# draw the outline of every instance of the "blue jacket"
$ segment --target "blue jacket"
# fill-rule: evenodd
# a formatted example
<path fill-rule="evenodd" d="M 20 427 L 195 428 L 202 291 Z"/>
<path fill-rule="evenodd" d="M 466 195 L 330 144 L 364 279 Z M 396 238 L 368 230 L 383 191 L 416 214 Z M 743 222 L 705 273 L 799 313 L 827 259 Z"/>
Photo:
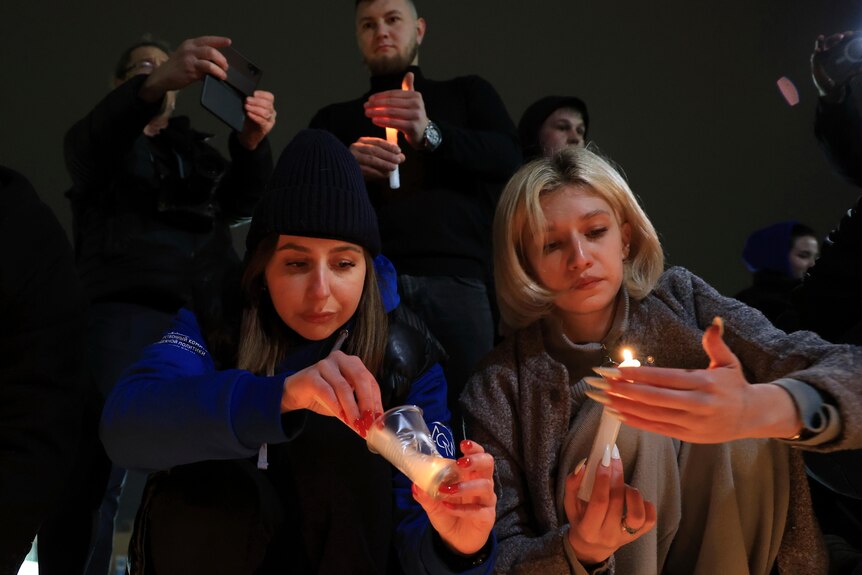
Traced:
<path fill-rule="evenodd" d="M 316 362 L 331 341 L 310 342 L 292 352 L 282 364 L 283 372 L 271 377 L 260 376 L 238 369 L 217 371 L 193 312 L 184 309 L 179 312 L 171 329 L 156 343 L 146 348 L 140 360 L 126 371 L 107 399 L 101 422 L 102 440 L 112 461 L 125 468 L 153 471 L 199 461 L 248 458 L 254 456 L 263 444 L 275 444 L 289 441 L 302 432 L 305 412 L 299 411 L 281 415 L 280 408 L 284 378 Z M 434 549 L 432 528 L 424 511 L 412 497 L 410 480 L 394 469 L 393 484 L 399 518 L 396 540 L 404 569 L 407 573 L 452 574 Z M 441 366 L 436 363 L 412 383 L 405 404 L 419 405 L 442 455 L 455 457 L 455 447 L 451 432 L 446 425 L 450 417 L 446 401 L 446 384 Z M 399 305 L 394 267 L 380 255 L 375 261 L 384 305 L 387 313 Z M 464 573 L 491 573 L 492 557 L 482 565 Z"/>

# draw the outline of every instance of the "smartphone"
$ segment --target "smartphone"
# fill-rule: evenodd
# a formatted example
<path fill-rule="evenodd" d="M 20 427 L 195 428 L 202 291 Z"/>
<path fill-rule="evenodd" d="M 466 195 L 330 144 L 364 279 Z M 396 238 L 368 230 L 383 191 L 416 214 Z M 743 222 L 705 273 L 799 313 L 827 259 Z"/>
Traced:
<path fill-rule="evenodd" d="M 838 85 L 843 84 L 852 77 L 862 72 L 862 32 L 857 32 L 843 38 L 840 42 L 827 51 L 816 54 L 821 66 L 828 76 Z"/>
<path fill-rule="evenodd" d="M 236 131 L 242 130 L 246 117 L 244 106 L 245 98 L 253 94 L 259 83 L 262 76 L 262 70 L 231 47 L 220 48 L 228 63 L 227 76 L 226 80 L 222 80 L 210 75 L 205 76 L 201 96 L 201 105 Z"/>

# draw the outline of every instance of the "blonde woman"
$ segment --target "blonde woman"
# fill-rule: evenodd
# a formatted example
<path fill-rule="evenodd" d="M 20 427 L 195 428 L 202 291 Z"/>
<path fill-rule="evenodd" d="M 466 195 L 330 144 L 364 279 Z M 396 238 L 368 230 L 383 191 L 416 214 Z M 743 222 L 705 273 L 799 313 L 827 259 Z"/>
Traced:
<path fill-rule="evenodd" d="M 829 345 L 810 333 L 786 334 L 777 330 L 758 312 L 720 294 L 695 275 L 681 267 L 664 270 L 663 253 L 656 232 L 623 177 L 608 162 L 590 151 L 571 147 L 525 165 L 508 183 L 495 213 L 494 264 L 502 320 L 509 335 L 471 379 L 461 399 L 470 432 L 495 458 L 499 496 L 497 511 L 498 573 L 748 574 L 826 573 L 826 557 L 814 519 L 799 449 L 832 450 L 862 445 L 859 373 L 862 357 L 860 348 Z M 602 455 L 593 488 L 582 501 L 577 495 L 603 407 L 624 421 L 615 446 Z M 631 348 L 644 366 L 618 367 L 622 347 Z"/>

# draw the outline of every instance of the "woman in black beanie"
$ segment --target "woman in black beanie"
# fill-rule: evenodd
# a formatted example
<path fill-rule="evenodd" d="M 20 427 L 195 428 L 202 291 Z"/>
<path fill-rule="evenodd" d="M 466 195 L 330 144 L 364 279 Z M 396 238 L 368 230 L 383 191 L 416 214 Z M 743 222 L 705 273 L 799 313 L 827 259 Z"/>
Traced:
<path fill-rule="evenodd" d="M 492 459 L 477 443 L 462 442 L 458 481 L 435 498 L 414 486 L 361 441 L 373 419 L 385 409 L 402 404 L 419 404 L 440 452 L 454 457 L 452 434 L 447 427 L 446 387 L 434 339 L 399 302 L 392 265 L 381 255 L 377 221 L 358 166 L 347 149 L 327 132 L 304 130 L 286 148 L 250 225 L 241 290 L 242 309 L 238 337 L 217 338 L 213 334 L 231 332 L 200 327 L 193 312 L 181 310 L 173 327 L 123 376 L 106 402 L 101 432 L 109 454 L 129 469 L 162 470 L 150 477 L 130 550 L 131 573 L 310 573 L 388 573 L 398 569 L 390 559 L 394 545 L 405 573 L 486 573 L 493 567 L 495 503 Z"/>

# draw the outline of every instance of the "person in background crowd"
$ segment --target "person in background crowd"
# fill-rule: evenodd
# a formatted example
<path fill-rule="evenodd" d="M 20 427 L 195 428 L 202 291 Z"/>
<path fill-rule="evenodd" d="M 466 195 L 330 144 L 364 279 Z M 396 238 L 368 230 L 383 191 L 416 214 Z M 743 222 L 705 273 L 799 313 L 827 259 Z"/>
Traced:
<path fill-rule="evenodd" d="M 859 198 L 824 239 L 821 256 L 792 295 L 793 306 L 790 314 L 797 328 L 814 331 L 829 341 L 862 345 L 862 214 L 862 198 Z M 805 459 L 811 480 L 812 494 L 818 519 L 826 536 L 830 555 L 830 574 L 862 575 L 862 451 L 852 450 L 828 454 L 806 453 Z M 844 78 L 831 79 L 823 66 L 823 60 L 843 49 L 843 44 L 854 39 L 854 32 L 845 32 L 817 38 L 811 59 L 812 77 L 820 95 L 816 109 L 815 132 L 820 144 L 836 171 L 855 187 L 862 187 L 862 118 L 853 96 L 852 79 L 862 71 L 862 64 L 851 67 Z"/>
<path fill-rule="evenodd" d="M 84 387 L 83 367 L 84 302 L 74 265 L 72 250 L 64 231 L 50 209 L 42 203 L 25 176 L 5 167 L 0 167 L 0 299 L 4 328 L 0 341 L 0 575 L 15 575 L 28 552 L 39 527 L 59 498 L 67 482 L 80 437 Z"/>
<path fill-rule="evenodd" d="M 565 146 L 586 147 L 589 125 L 589 115 L 585 102 L 579 98 L 571 96 L 546 96 L 531 104 L 524 112 L 518 125 L 518 131 L 525 160 L 531 160 L 541 156 L 553 155 Z"/>
<path fill-rule="evenodd" d="M 66 163 L 74 185 L 68 193 L 72 207 L 77 268 L 90 305 L 88 335 L 90 371 L 101 396 L 98 404 L 90 410 L 95 414 L 123 370 L 136 360 L 142 349 L 161 335 L 181 306 L 196 308 L 203 323 L 223 314 L 221 287 L 238 272 L 239 260 L 231 242 L 230 226 L 248 219 L 272 170 L 272 156 L 267 136 L 275 124 L 274 96 L 259 90 L 245 100 L 246 120 L 242 131 L 229 134 L 230 162 L 208 143 L 209 136 L 193 129 L 188 117 L 172 115 L 178 92 L 209 75 L 224 80 L 228 63 L 219 49 L 231 45 L 228 37 L 206 36 L 186 40 L 174 51 L 161 41 L 143 40 L 127 48 L 120 57 L 114 73 L 114 89 L 67 132 L 64 144 Z M 71 495 L 65 509 L 46 525 L 39 540 L 40 564 L 43 575 L 79 573 L 85 568 L 88 575 L 105 575 L 109 567 L 115 517 L 126 470 L 113 466 L 105 489 L 104 469 L 107 465 L 92 422 L 87 422 L 88 462 L 79 464 L 90 477 L 81 482 L 97 493 Z M 90 501 L 102 499 L 96 531 L 91 540 Z"/>
<path fill-rule="evenodd" d="M 327 106 L 316 112 L 309 126 L 328 130 L 349 146 L 361 167 L 379 219 L 384 252 L 399 272 L 399 292 L 407 305 L 419 314 L 444 347 L 449 359 L 444 364 L 456 433 L 461 436 L 456 398 L 477 362 L 492 349 L 495 337 L 491 259 L 491 220 L 500 190 L 521 162 L 516 130 L 499 95 L 487 81 L 474 75 L 440 81 L 427 78 L 419 66 L 419 52 L 428 28 L 412 0 L 356 0 L 355 25 L 358 47 L 371 75 L 369 90 L 357 99 Z M 400 174 L 400 188 L 391 190 L 387 177 L 397 168 Z M 394 129 L 398 143 L 388 141 L 384 129 Z"/>
<path fill-rule="evenodd" d="M 801 282 L 807 271 L 814 265 L 819 253 L 819 242 L 813 229 L 795 220 L 776 223 L 755 231 L 747 238 L 743 251 L 743 259 L 749 271 L 753 273 L 753 284 L 735 295 L 735 298 L 750 306 L 759 310 L 774 323 L 791 307 L 790 294 Z"/>

